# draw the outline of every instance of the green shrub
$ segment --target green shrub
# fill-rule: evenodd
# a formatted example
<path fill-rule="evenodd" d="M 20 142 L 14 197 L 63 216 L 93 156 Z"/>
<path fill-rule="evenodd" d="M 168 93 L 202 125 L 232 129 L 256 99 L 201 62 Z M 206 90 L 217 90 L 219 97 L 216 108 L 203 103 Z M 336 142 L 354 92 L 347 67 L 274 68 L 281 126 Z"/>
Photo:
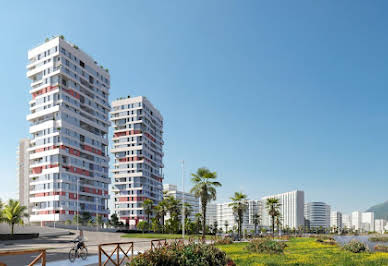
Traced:
<path fill-rule="evenodd" d="M 229 237 L 224 237 L 226 238 L 216 240 L 214 244 L 217 245 L 225 245 L 232 244 L 233 242 L 231 238 Z"/>
<path fill-rule="evenodd" d="M 373 237 L 369 237 L 369 241 L 374 242 L 388 242 L 388 237 L 384 236 L 375 236 Z"/>
<path fill-rule="evenodd" d="M 325 239 L 319 238 L 315 240 L 318 242 L 324 244 L 332 245 L 336 245 L 336 242 L 334 238 L 329 238 Z"/>
<path fill-rule="evenodd" d="M 374 248 L 375 251 L 388 252 L 388 246 L 384 245 L 376 245 Z"/>
<path fill-rule="evenodd" d="M 367 252 L 368 250 L 368 249 L 365 244 L 357 240 L 353 239 L 343 246 L 343 249 L 354 253 L 358 253 Z"/>
<path fill-rule="evenodd" d="M 232 261 L 228 259 L 225 253 L 212 245 L 192 243 L 185 245 L 176 243 L 172 243 L 165 246 L 153 250 L 149 250 L 144 253 L 137 256 L 129 263 L 126 264 L 129 266 L 146 266 L 150 265 L 167 266 L 173 266 L 184 265 L 191 266 L 206 265 L 210 266 L 223 265 L 235 265 Z"/>
<path fill-rule="evenodd" d="M 278 241 L 273 240 L 269 238 L 259 238 L 251 240 L 247 246 L 247 250 L 253 252 L 259 253 L 276 254 L 281 254 L 287 246 L 286 243 Z"/>

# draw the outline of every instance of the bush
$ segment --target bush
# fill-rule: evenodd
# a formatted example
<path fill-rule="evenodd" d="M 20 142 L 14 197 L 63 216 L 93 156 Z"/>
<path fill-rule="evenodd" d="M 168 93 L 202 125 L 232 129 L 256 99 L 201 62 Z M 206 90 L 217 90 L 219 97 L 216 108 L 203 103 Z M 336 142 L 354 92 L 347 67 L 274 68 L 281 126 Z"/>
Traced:
<path fill-rule="evenodd" d="M 217 245 L 225 245 L 232 244 L 233 242 L 231 238 L 229 237 L 224 237 L 226 238 L 216 240 L 214 244 Z"/>
<path fill-rule="evenodd" d="M 332 238 L 328 239 L 324 239 L 318 238 L 316 241 L 323 244 L 334 245 L 336 245 L 336 243 L 335 239 Z"/>
<path fill-rule="evenodd" d="M 185 265 L 190 266 L 207 265 L 211 266 L 222 265 L 235 265 L 232 261 L 228 259 L 225 253 L 211 245 L 192 243 L 185 245 L 173 243 L 153 250 L 149 250 L 144 253 L 137 256 L 129 263 L 126 265 L 135 266 L 146 266 L 150 265 L 167 266 L 172 266 Z"/>
<path fill-rule="evenodd" d="M 369 237 L 369 241 L 374 242 L 388 242 L 388 237 L 382 236 L 375 236 L 373 237 Z"/>
<path fill-rule="evenodd" d="M 269 238 L 259 238 L 251 240 L 247 246 L 247 250 L 253 252 L 261 253 L 274 254 L 281 254 L 287 246 L 286 243 L 278 241 L 273 240 Z"/>
<path fill-rule="evenodd" d="M 388 252 L 388 246 L 384 245 L 376 245 L 374 248 L 375 251 Z"/>
<path fill-rule="evenodd" d="M 359 253 L 368 251 L 368 249 L 365 244 L 357 240 L 354 239 L 352 240 L 343 246 L 343 249 L 354 253 Z"/>

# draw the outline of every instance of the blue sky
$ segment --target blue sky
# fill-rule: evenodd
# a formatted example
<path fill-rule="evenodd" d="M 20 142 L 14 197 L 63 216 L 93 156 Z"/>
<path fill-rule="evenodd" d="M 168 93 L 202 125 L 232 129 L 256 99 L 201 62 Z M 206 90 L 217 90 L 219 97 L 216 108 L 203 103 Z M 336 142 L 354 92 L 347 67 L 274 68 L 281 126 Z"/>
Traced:
<path fill-rule="evenodd" d="M 358 209 L 363 210 L 374 204 L 387 200 L 388 174 L 388 152 L 387 148 L 388 124 L 388 48 L 388 3 L 381 1 L 201 1 L 178 1 L 117 1 L 107 4 L 107 1 L 8 1 L 3 3 L 0 12 L 0 77 L 3 102 L 0 106 L 1 138 L 0 164 L 2 185 L 0 189 L 0 198 L 7 198 L 16 191 L 16 150 L 18 139 L 28 136 L 28 124 L 25 118 L 28 113 L 29 83 L 26 77 L 27 51 L 51 36 L 62 34 L 109 69 L 111 74 L 111 100 L 127 95 L 146 95 L 162 113 L 165 120 L 165 183 L 180 183 L 180 160 L 185 159 L 187 174 L 204 165 L 217 172 L 223 185 L 218 194 L 219 201 L 227 200 L 236 191 L 244 191 L 253 200 L 269 194 L 301 189 L 305 191 L 306 201 L 325 201 L 335 209 L 347 212 Z M 186 188 L 191 185 L 187 176 Z"/>

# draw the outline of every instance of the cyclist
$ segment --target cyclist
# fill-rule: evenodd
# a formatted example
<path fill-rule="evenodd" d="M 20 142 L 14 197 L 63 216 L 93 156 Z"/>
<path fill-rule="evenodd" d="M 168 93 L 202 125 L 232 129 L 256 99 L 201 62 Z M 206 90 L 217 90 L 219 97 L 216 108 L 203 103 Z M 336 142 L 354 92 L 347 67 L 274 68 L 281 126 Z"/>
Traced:
<path fill-rule="evenodd" d="M 81 229 L 78 236 L 75 239 L 76 242 L 77 240 L 77 248 L 76 246 L 77 253 L 80 248 L 81 250 L 81 247 L 86 247 L 84 243 L 84 239 L 85 241 L 84 237 L 83 230 Z"/>

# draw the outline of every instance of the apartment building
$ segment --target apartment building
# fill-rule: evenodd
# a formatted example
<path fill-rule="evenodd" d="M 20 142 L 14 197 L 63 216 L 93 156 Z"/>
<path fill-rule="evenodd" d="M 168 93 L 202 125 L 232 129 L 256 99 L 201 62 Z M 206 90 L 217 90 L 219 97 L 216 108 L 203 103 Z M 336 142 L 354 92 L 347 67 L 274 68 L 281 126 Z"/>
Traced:
<path fill-rule="evenodd" d="M 211 226 L 209 225 L 213 226 L 216 221 L 218 224 L 217 217 L 217 204 L 213 203 L 212 203 L 206 205 L 206 225 Z"/>
<path fill-rule="evenodd" d="M 30 139 L 21 139 L 18 146 L 17 153 L 17 163 L 18 187 L 19 201 L 22 206 L 26 206 L 29 214 L 31 214 L 31 209 L 29 197 L 30 190 L 29 173 L 29 151 Z M 28 222 L 29 218 L 26 218 L 24 222 Z"/>
<path fill-rule="evenodd" d="M 374 232 L 375 230 L 375 223 L 374 212 L 362 212 L 361 217 L 361 227 L 363 231 L 368 232 Z"/>
<path fill-rule="evenodd" d="M 263 197 L 261 200 L 262 204 L 262 222 L 264 226 L 271 226 L 271 218 L 268 214 L 268 210 L 266 208 L 266 202 L 268 198 L 275 198 L 279 199 L 280 206 L 281 220 L 283 227 L 295 228 L 296 229 L 301 226 L 304 227 L 304 191 L 295 190 L 295 191 L 272 195 Z"/>
<path fill-rule="evenodd" d="M 140 96 L 132 98 L 122 98 L 112 102 L 111 120 L 114 126 L 113 143 L 113 147 L 111 151 L 114 156 L 114 166 L 112 170 L 114 179 L 112 190 L 114 193 L 113 197 L 114 201 L 114 212 L 118 215 L 119 219 L 132 228 L 136 226 L 139 221 L 146 219 L 143 207 L 143 203 L 145 199 L 151 199 L 155 205 L 162 200 L 163 195 L 162 188 L 163 174 L 162 170 L 164 166 L 162 161 L 164 156 L 163 151 L 163 117 L 146 97 Z"/>
<path fill-rule="evenodd" d="M 386 227 L 388 223 L 387 222 L 385 219 L 375 219 L 375 231 L 382 234 L 383 233 L 387 230 Z"/>
<path fill-rule="evenodd" d="M 350 229 L 352 228 L 352 215 L 350 214 L 343 214 L 342 217 L 342 222 L 343 228 Z"/>
<path fill-rule="evenodd" d="M 311 228 L 330 228 L 330 206 L 323 202 L 310 202 L 305 204 L 304 211 L 304 217 L 307 225 Z"/>
<path fill-rule="evenodd" d="M 342 219 L 342 213 L 338 211 L 331 211 L 330 218 L 330 227 L 334 228 L 341 229 L 343 228 Z"/>
<path fill-rule="evenodd" d="M 362 215 L 360 211 L 353 211 L 351 215 L 351 222 L 352 226 L 351 228 L 355 230 L 361 230 L 362 228 Z"/>
<path fill-rule="evenodd" d="M 166 196 L 172 196 L 176 199 L 183 203 L 183 197 L 184 199 L 184 203 L 190 205 L 191 211 L 190 215 L 187 217 L 192 221 L 196 220 L 195 219 L 195 215 L 200 212 L 199 211 L 199 198 L 197 198 L 194 194 L 187 192 L 182 193 L 184 192 L 178 190 L 176 185 L 168 184 L 164 184 L 163 186 L 163 190 Z M 168 213 L 165 218 L 166 220 L 170 218 Z"/>
<path fill-rule="evenodd" d="M 67 41 L 62 37 L 56 37 L 34 48 L 28 52 L 27 76 L 31 81 L 30 93 L 33 99 L 29 102 L 30 114 L 26 117 L 30 124 L 31 141 L 29 151 L 29 162 L 30 200 L 32 207 L 30 221 L 35 223 L 60 222 L 71 220 L 75 214 L 89 213 L 93 216 L 99 215 L 107 220 L 109 212 L 107 208 L 109 178 L 108 174 L 109 164 L 109 158 L 107 153 L 109 120 L 108 116 L 110 109 L 109 101 L 110 77 L 108 71 L 99 66 L 96 61 L 75 45 Z"/>
<path fill-rule="evenodd" d="M 232 230 L 233 228 L 237 228 L 238 224 L 236 215 L 233 210 L 233 207 L 229 205 L 233 202 L 229 202 L 223 203 L 216 204 L 216 219 L 218 228 L 220 228 L 224 231 L 226 230 L 225 221 L 228 225 L 228 230 Z M 247 207 L 244 213 L 243 217 L 242 230 L 244 231 L 245 229 L 249 231 L 254 230 L 254 215 L 260 215 L 261 211 L 261 202 L 257 200 L 247 200 Z M 208 225 L 214 225 L 214 219 L 212 224 Z M 261 224 L 260 220 L 258 224 Z"/>

